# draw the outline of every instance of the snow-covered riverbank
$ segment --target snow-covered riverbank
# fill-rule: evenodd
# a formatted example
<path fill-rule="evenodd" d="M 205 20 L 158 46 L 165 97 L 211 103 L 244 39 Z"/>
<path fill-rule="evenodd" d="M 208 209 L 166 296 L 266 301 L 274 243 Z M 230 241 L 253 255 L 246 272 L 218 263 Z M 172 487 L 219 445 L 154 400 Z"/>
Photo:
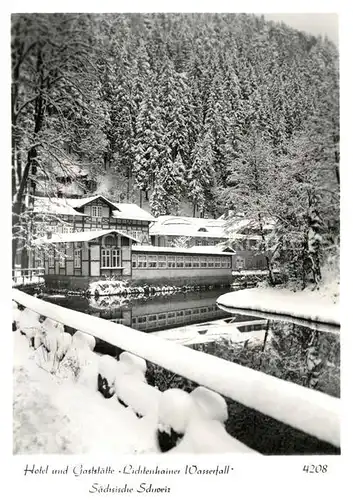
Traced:
<path fill-rule="evenodd" d="M 340 326 L 340 313 L 339 302 L 334 302 L 330 297 L 319 292 L 306 290 L 296 292 L 280 288 L 252 288 L 228 293 L 220 296 L 217 300 L 218 305 L 228 309 L 254 311 L 289 317 L 294 317 L 318 323 L 326 323 Z"/>

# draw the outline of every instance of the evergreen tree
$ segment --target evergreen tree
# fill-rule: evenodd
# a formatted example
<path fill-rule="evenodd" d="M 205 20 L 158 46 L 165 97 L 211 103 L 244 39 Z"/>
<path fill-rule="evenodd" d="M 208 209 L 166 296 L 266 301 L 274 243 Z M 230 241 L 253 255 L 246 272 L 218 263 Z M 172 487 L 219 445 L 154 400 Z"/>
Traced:
<path fill-rule="evenodd" d="M 187 176 L 188 184 L 188 196 L 193 205 L 193 216 L 195 217 L 197 209 L 203 215 L 207 209 L 209 201 L 207 195 L 214 184 L 214 170 L 212 144 L 212 135 L 210 130 L 199 136 L 198 140 L 195 147 L 192 164 Z"/>
<path fill-rule="evenodd" d="M 179 154 L 173 163 L 171 157 L 167 157 L 155 177 L 155 186 L 151 198 L 151 207 L 153 214 L 157 217 L 161 215 L 168 215 L 178 213 L 180 201 L 186 190 L 185 167 Z"/>
<path fill-rule="evenodd" d="M 139 189 L 148 192 L 148 190 L 154 187 L 155 177 L 155 173 L 161 168 L 165 152 L 165 147 L 163 143 L 162 123 L 160 109 L 158 105 L 152 87 L 147 92 L 141 104 L 137 118 L 136 125 L 136 134 L 134 144 L 134 167 L 135 182 Z"/>

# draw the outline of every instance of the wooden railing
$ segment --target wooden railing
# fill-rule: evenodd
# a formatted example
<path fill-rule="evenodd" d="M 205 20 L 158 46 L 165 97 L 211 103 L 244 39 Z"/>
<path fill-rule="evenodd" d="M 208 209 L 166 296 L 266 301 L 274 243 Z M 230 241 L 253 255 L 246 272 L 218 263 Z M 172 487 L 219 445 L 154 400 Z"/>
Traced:
<path fill-rule="evenodd" d="M 18 304 L 54 321 L 93 336 L 114 346 L 151 362 L 224 396 L 328 443 L 336 447 L 340 447 L 340 400 L 336 398 L 254 370 L 186 347 L 112 322 L 71 310 L 43 301 L 13 288 L 13 300 Z"/>

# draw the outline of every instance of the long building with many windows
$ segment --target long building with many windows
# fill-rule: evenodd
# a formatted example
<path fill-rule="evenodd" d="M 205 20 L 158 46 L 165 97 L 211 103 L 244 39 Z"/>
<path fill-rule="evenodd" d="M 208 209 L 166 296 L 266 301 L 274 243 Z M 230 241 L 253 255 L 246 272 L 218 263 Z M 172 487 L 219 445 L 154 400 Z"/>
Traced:
<path fill-rule="evenodd" d="M 56 199 L 36 198 L 34 206 L 34 226 L 37 236 L 32 255 L 33 267 L 44 267 L 46 282 L 59 287 L 85 288 L 92 281 L 103 279 L 117 280 L 123 279 L 135 284 L 170 284 L 185 285 L 212 284 L 227 284 L 232 282 L 232 269 L 260 269 L 265 267 L 264 256 L 253 250 L 241 248 L 237 249 L 226 247 L 227 238 L 224 231 L 224 221 L 220 220 L 167 217 L 156 219 L 137 205 L 114 203 L 102 196 L 97 195 L 87 198 Z M 169 238 L 174 231 L 174 235 L 174 239 Z M 159 230 L 160 225 L 167 229 Z M 163 231 L 168 233 L 161 237 Z M 256 239 L 256 234 L 250 237 Z"/>

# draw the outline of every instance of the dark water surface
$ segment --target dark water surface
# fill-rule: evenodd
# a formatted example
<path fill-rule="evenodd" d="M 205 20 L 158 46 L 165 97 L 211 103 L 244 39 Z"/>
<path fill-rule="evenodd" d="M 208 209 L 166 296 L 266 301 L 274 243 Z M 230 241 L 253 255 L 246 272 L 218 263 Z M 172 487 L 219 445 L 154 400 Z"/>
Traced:
<path fill-rule="evenodd" d="M 233 315 L 218 308 L 216 304 L 217 298 L 228 290 L 222 289 L 171 295 L 134 298 L 125 298 L 116 296 L 95 298 L 52 296 L 43 297 L 44 299 L 62 306 L 129 326 L 138 330 L 156 334 L 167 329 L 175 329 L 175 336 L 178 337 L 178 331 L 186 331 L 185 326 L 203 323 L 203 334 L 212 321 L 224 319 L 235 322 L 237 327 L 244 335 L 234 340 L 221 335 L 218 338 L 187 345 L 189 347 L 315 390 L 340 398 L 340 333 L 331 333 L 319 329 L 318 325 L 302 326 L 289 321 L 272 320 L 241 314 Z M 266 454 L 339 454 L 338 449 L 235 402 L 227 401 L 230 415 L 227 424 L 228 432 L 255 449 Z M 162 390 L 172 387 L 178 387 L 191 391 L 196 384 L 148 362 L 148 374 L 149 382 L 155 384 Z M 110 352 L 106 345 L 98 344 L 96 348 L 102 352 Z M 227 329 L 220 324 L 219 328 L 220 334 Z M 169 330 L 172 339 L 174 330 Z"/>

